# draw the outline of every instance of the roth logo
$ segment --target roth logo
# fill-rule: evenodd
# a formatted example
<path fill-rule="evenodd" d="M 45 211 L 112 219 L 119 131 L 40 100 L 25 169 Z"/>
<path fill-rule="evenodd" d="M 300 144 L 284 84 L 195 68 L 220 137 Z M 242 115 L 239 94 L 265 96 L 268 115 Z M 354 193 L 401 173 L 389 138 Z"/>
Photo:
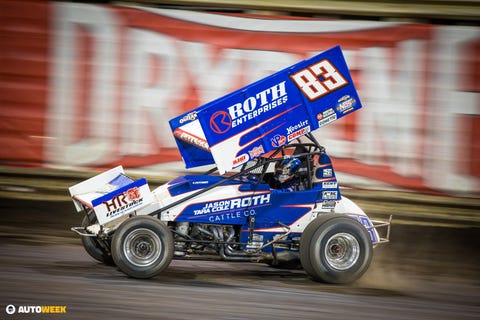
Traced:
<path fill-rule="evenodd" d="M 283 81 L 271 87 L 256 94 L 256 95 L 247 97 L 243 102 L 239 102 L 227 108 L 228 109 L 228 113 L 231 119 L 231 127 L 234 127 L 255 118 L 260 115 L 287 102 L 286 81 Z"/>

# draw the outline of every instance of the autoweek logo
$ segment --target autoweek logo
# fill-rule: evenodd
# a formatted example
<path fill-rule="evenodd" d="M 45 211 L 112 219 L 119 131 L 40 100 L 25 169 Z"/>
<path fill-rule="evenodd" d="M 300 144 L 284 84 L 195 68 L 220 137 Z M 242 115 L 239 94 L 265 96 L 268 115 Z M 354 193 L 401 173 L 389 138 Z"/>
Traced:
<path fill-rule="evenodd" d="M 5 310 L 8 315 L 21 314 L 67 314 L 67 305 L 23 305 L 17 306 L 10 304 L 6 306 Z"/>
<path fill-rule="evenodd" d="M 287 102 L 288 98 L 285 85 L 286 81 L 283 81 L 254 95 L 248 97 L 242 101 L 236 103 L 227 108 L 228 112 L 220 110 L 212 114 L 209 121 L 211 130 L 218 134 L 222 134 L 239 125 L 246 123 L 267 112 Z"/>

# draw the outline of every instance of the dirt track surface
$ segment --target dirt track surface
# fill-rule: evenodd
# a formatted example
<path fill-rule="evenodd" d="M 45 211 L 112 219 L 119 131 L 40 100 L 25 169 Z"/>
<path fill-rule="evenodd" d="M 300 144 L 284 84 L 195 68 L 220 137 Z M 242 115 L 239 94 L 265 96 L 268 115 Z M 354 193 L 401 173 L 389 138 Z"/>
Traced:
<path fill-rule="evenodd" d="M 375 249 L 374 259 L 369 271 L 357 282 L 350 285 L 338 286 L 316 283 L 307 278 L 303 270 L 278 270 L 264 264 L 174 260 L 166 271 L 153 279 L 145 280 L 130 279 L 115 268 L 106 266 L 92 260 L 84 251 L 77 236 L 69 231 L 69 227 L 80 223 L 81 217 L 74 213 L 73 203 L 63 201 L 43 201 L 0 198 L 0 235 L 2 239 L 0 246 L 0 302 L 0 319 L 154 319 L 353 319 L 480 319 L 480 258 L 478 252 L 480 241 L 478 228 L 442 228 L 398 224 L 393 226 L 390 243 Z M 6 305 L 23 306 L 36 306 L 55 305 L 66 306 L 66 314 L 6 314 Z"/>

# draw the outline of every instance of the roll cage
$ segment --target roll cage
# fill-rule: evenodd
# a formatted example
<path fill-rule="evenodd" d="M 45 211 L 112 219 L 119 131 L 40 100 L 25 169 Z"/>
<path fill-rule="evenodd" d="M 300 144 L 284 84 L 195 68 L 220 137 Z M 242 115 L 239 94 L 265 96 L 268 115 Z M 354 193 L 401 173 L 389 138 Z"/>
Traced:
<path fill-rule="evenodd" d="M 255 185 L 267 184 L 273 189 L 280 188 L 273 178 L 273 173 L 269 171 L 271 165 L 288 157 L 296 157 L 300 159 L 302 164 L 295 176 L 296 184 L 295 191 L 308 190 L 313 188 L 314 165 L 319 157 L 325 152 L 325 148 L 319 144 L 315 137 L 310 133 L 308 133 L 301 138 L 308 141 L 303 142 L 299 139 L 292 143 L 286 144 L 267 154 L 250 161 L 242 165 L 238 171 L 230 175 L 221 175 L 224 179 L 221 180 L 187 196 L 161 208 L 148 215 L 160 217 L 161 213 L 199 195 L 209 191 L 219 186 L 230 182 L 237 179 L 241 182 L 250 182 L 254 190 Z M 215 167 L 203 173 L 206 175 L 218 175 L 218 168 Z"/>
<path fill-rule="evenodd" d="M 268 183 L 272 189 L 277 189 L 281 188 L 280 184 L 274 178 L 274 174 L 269 171 L 272 163 L 276 163 L 290 157 L 297 157 L 301 162 L 301 166 L 296 172 L 294 178 L 295 181 L 294 186 L 294 191 L 308 190 L 313 188 L 313 179 L 315 166 L 321 154 L 325 152 L 325 148 L 321 146 L 312 134 L 308 133 L 302 138 L 308 141 L 300 141 L 298 138 L 297 141 L 280 147 L 266 156 L 260 157 L 243 165 L 240 172 L 249 172 L 257 175 L 259 183 Z"/>

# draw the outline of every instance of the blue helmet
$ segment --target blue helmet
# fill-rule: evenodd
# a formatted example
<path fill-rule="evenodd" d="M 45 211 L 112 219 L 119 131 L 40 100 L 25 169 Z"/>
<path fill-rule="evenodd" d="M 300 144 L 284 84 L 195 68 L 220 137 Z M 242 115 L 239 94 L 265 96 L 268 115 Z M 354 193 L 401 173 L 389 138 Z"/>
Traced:
<path fill-rule="evenodd" d="M 282 183 L 290 181 L 294 176 L 296 172 L 299 168 L 301 166 L 301 162 L 298 158 L 292 157 L 290 158 L 286 158 L 276 164 L 275 168 L 275 172 L 277 177 L 277 180 Z"/>

